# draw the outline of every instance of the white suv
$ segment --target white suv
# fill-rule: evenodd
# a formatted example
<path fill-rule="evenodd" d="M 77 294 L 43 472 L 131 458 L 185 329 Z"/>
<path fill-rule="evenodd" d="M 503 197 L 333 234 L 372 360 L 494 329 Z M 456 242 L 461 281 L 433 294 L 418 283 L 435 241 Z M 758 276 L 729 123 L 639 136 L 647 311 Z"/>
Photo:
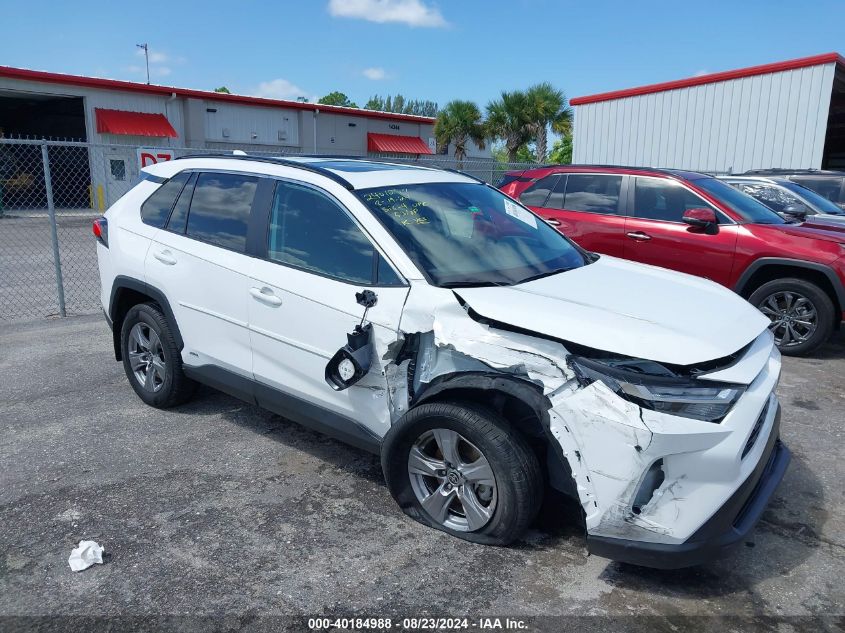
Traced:
<path fill-rule="evenodd" d="M 389 490 L 406 514 L 429 526 L 477 543 L 505 544 L 519 537 L 533 520 L 549 487 L 570 495 L 581 504 L 589 551 L 606 557 L 654 567 L 681 567 L 709 560 L 749 533 L 783 476 L 791 455 L 779 439 L 779 405 L 774 392 L 782 365 L 764 316 L 733 292 L 707 280 L 584 251 L 500 191 L 461 173 L 363 160 L 299 158 L 272 159 L 232 155 L 181 159 L 145 168 L 143 180 L 95 222 L 103 307 L 113 330 L 114 348 L 136 393 L 151 406 L 169 407 L 186 401 L 199 381 L 380 455 Z"/>

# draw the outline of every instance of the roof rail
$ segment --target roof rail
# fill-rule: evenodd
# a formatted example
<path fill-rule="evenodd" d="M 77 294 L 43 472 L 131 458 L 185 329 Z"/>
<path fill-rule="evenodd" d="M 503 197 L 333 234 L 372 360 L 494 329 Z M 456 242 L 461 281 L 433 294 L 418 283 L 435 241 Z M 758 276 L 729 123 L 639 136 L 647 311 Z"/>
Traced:
<path fill-rule="evenodd" d="M 443 171 L 445 171 L 458 174 L 480 183 L 485 184 L 489 184 L 482 179 L 472 175 L 460 170 L 453 168 L 443 167 L 438 165 L 437 167 Z"/>
<path fill-rule="evenodd" d="M 218 153 L 211 153 L 207 154 L 191 154 L 178 157 L 174 160 L 194 158 L 221 158 L 239 160 L 245 160 L 269 163 L 284 166 L 296 168 L 322 175 L 334 181 L 350 191 L 354 191 L 354 186 L 348 181 L 331 170 L 314 164 L 301 162 L 280 157 L 258 156 L 246 154 Z"/>

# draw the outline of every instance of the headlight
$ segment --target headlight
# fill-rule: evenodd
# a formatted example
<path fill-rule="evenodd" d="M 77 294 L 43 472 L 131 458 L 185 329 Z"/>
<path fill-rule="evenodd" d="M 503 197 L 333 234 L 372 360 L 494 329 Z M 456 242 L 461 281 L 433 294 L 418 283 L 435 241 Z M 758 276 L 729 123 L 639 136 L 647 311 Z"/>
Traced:
<path fill-rule="evenodd" d="M 569 356 L 568 363 L 582 384 L 590 384 L 598 379 L 619 396 L 644 408 L 669 414 L 710 422 L 719 422 L 728 412 L 744 390 L 744 386 L 722 383 L 699 384 L 695 379 L 677 377 L 659 364 L 647 361 L 623 363 L 630 367 L 660 368 L 662 373 L 642 373 L 581 357 Z"/>

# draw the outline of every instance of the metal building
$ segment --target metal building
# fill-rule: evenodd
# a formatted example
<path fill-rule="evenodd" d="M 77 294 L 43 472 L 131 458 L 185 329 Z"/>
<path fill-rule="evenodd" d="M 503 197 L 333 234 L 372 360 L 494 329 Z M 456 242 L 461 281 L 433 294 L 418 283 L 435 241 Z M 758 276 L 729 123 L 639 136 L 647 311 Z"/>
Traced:
<path fill-rule="evenodd" d="M 255 97 L 46 72 L 0 66 L 0 126 L 7 136 L 64 137 L 95 143 L 133 145 L 146 145 L 151 147 L 236 148 L 268 151 L 356 154 L 379 153 L 429 154 L 434 152 L 433 118 L 410 115 Z"/>
<path fill-rule="evenodd" d="M 736 173 L 758 168 L 845 168 L 845 59 L 837 53 L 816 56 L 570 99 L 575 111 L 573 159 L 575 163 L 619 164 L 677 168 L 720 173 Z"/>
<path fill-rule="evenodd" d="M 174 158 L 177 148 L 235 150 L 278 154 L 309 153 L 412 158 L 436 153 L 433 129 L 435 118 L 256 97 L 47 72 L 0 66 L 0 138 L 59 139 L 86 142 L 85 146 L 55 148 L 49 156 L 55 170 L 65 175 L 57 189 L 57 205 L 65 207 L 107 206 L 130 188 L 145 164 Z M 468 158 L 492 161 L 490 152 L 473 146 L 468 149 Z M 18 166 L 39 161 L 29 155 L 17 157 Z M 28 179 L 13 178 L 14 183 L 5 182 L 8 190 Z M 41 176 L 26 174 L 34 184 Z"/>

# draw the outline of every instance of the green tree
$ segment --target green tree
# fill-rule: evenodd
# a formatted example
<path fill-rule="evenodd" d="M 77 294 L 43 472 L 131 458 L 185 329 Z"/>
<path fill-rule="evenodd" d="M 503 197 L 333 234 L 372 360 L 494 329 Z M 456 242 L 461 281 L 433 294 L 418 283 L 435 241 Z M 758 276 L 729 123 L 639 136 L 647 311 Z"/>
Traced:
<path fill-rule="evenodd" d="M 406 99 L 403 95 L 398 94 L 394 96 L 387 95 L 385 99 L 379 95 L 375 95 L 369 99 L 364 107 L 365 109 L 390 112 L 402 113 L 421 116 L 436 117 L 438 110 L 437 103 L 429 100 Z"/>
<path fill-rule="evenodd" d="M 573 151 L 572 138 L 571 134 L 563 136 L 555 141 L 549 154 L 549 161 L 554 164 L 571 164 Z"/>
<path fill-rule="evenodd" d="M 317 100 L 319 104 L 355 108 L 359 107 L 355 103 L 350 100 L 346 94 L 338 91 L 334 91 Z"/>
<path fill-rule="evenodd" d="M 547 81 L 530 87 L 525 93 L 527 104 L 526 110 L 531 134 L 536 144 L 536 161 L 543 163 L 546 159 L 549 127 L 564 136 L 571 130 L 572 112 L 567 103 L 564 93 L 556 89 Z"/>
<path fill-rule="evenodd" d="M 379 95 L 375 95 L 369 99 L 365 105 L 364 109 L 380 111 L 385 111 L 384 109 L 385 103 L 383 97 L 382 99 Z"/>
<path fill-rule="evenodd" d="M 216 88 L 215 87 L 214 92 L 218 93 L 231 94 L 230 90 L 226 87 L 225 86 L 221 86 L 221 87 Z"/>
<path fill-rule="evenodd" d="M 458 169 L 462 169 L 468 143 L 473 142 L 482 150 L 485 146 L 485 129 L 482 119 L 482 113 L 476 104 L 470 101 L 455 100 L 450 102 L 439 112 L 434 128 L 434 134 L 439 146 L 454 145 L 454 155 L 458 163 Z"/>
<path fill-rule="evenodd" d="M 531 125 L 528 116 L 528 101 L 525 93 L 518 91 L 502 92 L 500 98 L 489 103 L 486 108 L 487 114 L 486 128 L 489 135 L 503 141 L 507 156 L 507 162 L 517 162 L 519 150 L 524 147 L 531 139 Z"/>
<path fill-rule="evenodd" d="M 510 163 L 535 163 L 535 156 L 533 144 L 527 144 L 520 147 L 513 158 L 513 160 L 509 160 L 508 153 L 503 142 L 499 141 L 490 149 L 494 159 L 503 166 L 503 168 L 508 169 Z"/>

